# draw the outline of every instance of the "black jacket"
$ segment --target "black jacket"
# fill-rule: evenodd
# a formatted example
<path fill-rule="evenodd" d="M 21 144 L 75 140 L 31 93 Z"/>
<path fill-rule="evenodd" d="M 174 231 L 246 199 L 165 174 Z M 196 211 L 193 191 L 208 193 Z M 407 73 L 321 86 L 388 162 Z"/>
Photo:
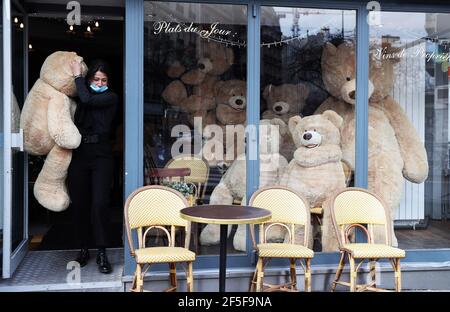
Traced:
<path fill-rule="evenodd" d="M 112 130 L 112 123 L 117 109 L 118 101 L 118 96 L 113 91 L 109 90 L 102 93 L 95 93 L 88 88 L 83 77 L 77 77 L 75 81 L 78 93 L 77 109 L 75 115 L 75 124 L 78 128 L 81 134 L 95 134 L 110 135 Z"/>

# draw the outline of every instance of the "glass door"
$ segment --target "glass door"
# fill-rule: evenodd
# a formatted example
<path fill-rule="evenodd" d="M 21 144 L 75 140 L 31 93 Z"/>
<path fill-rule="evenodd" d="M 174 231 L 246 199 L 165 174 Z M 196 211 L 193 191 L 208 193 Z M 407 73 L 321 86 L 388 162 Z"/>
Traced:
<path fill-rule="evenodd" d="M 25 97 L 24 70 L 26 62 L 25 36 L 26 28 L 26 16 L 22 10 L 9 1 L 3 1 L 2 32 L 3 74 L 3 104 L 3 126 L 2 185 L 3 197 L 2 254 L 3 261 L 2 266 L 2 278 L 10 278 L 27 251 L 27 211 L 25 202 L 24 173 L 24 160 L 22 131 L 19 126 L 20 112 Z"/>

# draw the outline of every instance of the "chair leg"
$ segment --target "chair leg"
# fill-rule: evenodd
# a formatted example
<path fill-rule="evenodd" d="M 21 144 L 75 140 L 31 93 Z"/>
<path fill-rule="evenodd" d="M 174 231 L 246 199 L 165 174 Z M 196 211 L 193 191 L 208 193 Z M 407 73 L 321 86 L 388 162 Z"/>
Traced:
<path fill-rule="evenodd" d="M 397 292 L 401 292 L 402 288 L 401 281 L 401 272 L 400 259 L 396 259 L 394 260 L 395 268 L 394 266 L 395 282 L 395 288 Z"/>
<path fill-rule="evenodd" d="M 134 290 L 137 292 L 142 292 L 143 290 L 143 284 L 142 269 L 141 264 L 137 264 L 136 270 L 135 273 L 135 286 Z"/>
<path fill-rule="evenodd" d="M 263 289 L 263 274 L 264 276 L 263 267 L 263 262 L 262 258 L 258 258 L 258 260 L 256 268 L 256 290 L 257 292 L 261 292 Z"/>
<path fill-rule="evenodd" d="M 189 292 L 193 292 L 194 287 L 193 286 L 193 264 L 192 262 L 188 262 L 188 268 L 187 285 L 187 291 Z"/>
<path fill-rule="evenodd" d="M 171 286 L 176 288 L 177 286 L 176 268 L 176 264 L 175 263 L 171 263 L 169 264 L 170 272 L 170 280 Z"/>
<path fill-rule="evenodd" d="M 305 281 L 305 291 L 307 292 L 311 292 L 311 259 L 305 259 Z"/>
<path fill-rule="evenodd" d="M 351 292 L 355 292 L 356 290 L 357 274 L 355 265 L 355 261 L 353 257 L 349 254 L 348 257 L 349 257 L 350 269 L 350 290 Z"/>
<path fill-rule="evenodd" d="M 250 282 L 249 292 L 254 292 L 256 287 L 256 280 L 257 274 L 257 270 L 255 267 L 255 270 L 253 274 L 252 278 Z"/>
<path fill-rule="evenodd" d="M 297 290 L 297 286 L 296 269 L 296 259 L 294 258 L 290 258 L 290 277 L 292 285 L 291 288 L 293 290 Z"/>
<path fill-rule="evenodd" d="M 344 267 L 345 261 L 345 256 L 346 256 L 345 252 L 341 252 L 341 257 L 339 262 L 338 267 L 335 274 L 335 279 L 332 284 L 331 291 L 334 292 L 338 281 L 339 281 L 340 278 Z"/>
<path fill-rule="evenodd" d="M 370 275 L 372 283 L 372 287 L 376 287 L 376 260 L 374 259 L 369 259 Z"/>

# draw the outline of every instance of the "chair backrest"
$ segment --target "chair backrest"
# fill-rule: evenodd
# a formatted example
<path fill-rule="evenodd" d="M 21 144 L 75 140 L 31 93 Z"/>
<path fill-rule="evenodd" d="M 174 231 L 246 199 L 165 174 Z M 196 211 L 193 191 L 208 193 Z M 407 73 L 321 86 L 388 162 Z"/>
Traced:
<path fill-rule="evenodd" d="M 296 191 L 286 187 L 278 186 L 268 186 L 260 189 L 254 193 L 249 202 L 250 206 L 266 209 L 272 211 L 272 216 L 270 220 L 260 225 L 259 234 L 260 243 L 265 243 L 265 233 L 267 229 L 266 227 L 268 223 L 273 224 L 284 225 L 290 234 L 291 242 L 295 243 L 294 238 L 295 230 L 295 225 L 300 225 L 304 226 L 304 240 L 303 245 L 307 247 L 310 223 L 310 215 L 308 202 L 299 194 Z M 255 245 L 254 232 L 252 226 L 251 229 L 252 239 Z"/>
<path fill-rule="evenodd" d="M 189 222 L 181 218 L 179 211 L 188 206 L 187 201 L 182 194 L 175 190 L 164 186 L 156 185 L 148 185 L 140 188 L 130 194 L 126 201 L 124 209 L 124 216 L 128 239 L 133 254 L 134 252 L 131 230 L 137 229 L 139 248 L 143 247 L 145 243 L 145 238 L 147 231 L 143 234 L 144 228 L 158 227 L 163 230 L 163 226 L 171 226 L 170 240 L 173 247 L 174 245 L 175 231 L 175 227 L 184 227 L 186 232 L 189 227 Z M 186 235 L 188 245 L 189 235 Z"/>
<path fill-rule="evenodd" d="M 167 168 L 189 168 L 191 171 L 190 175 L 184 176 L 184 181 L 196 184 L 197 188 L 196 198 L 203 198 L 206 190 L 206 185 L 208 180 L 209 174 L 209 167 L 207 162 L 202 158 L 198 156 L 194 155 L 181 154 L 169 160 L 165 166 Z M 178 178 L 173 178 L 173 181 L 180 181 L 176 179 Z"/>
<path fill-rule="evenodd" d="M 349 227 L 355 224 L 363 225 L 367 225 L 367 230 L 365 231 L 368 236 L 368 242 L 373 244 L 373 226 L 383 226 L 385 231 L 386 244 L 391 244 L 391 234 L 388 230 L 388 224 L 390 224 L 389 214 L 386 211 L 386 206 L 381 198 L 375 194 L 365 189 L 352 187 L 341 190 L 332 195 L 327 201 L 326 205 L 326 209 L 330 209 L 333 222 L 340 246 L 343 246 L 346 242 L 346 238 L 348 234 Z M 365 230 L 364 226 L 359 228 Z"/>

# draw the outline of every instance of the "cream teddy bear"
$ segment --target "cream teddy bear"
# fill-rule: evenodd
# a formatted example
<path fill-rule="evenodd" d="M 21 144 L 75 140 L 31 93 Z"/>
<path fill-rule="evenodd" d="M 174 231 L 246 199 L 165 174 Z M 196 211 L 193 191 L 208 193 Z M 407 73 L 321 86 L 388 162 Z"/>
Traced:
<path fill-rule="evenodd" d="M 70 97 L 76 96 L 77 92 L 69 62 L 73 60 L 81 63 L 83 76 L 87 71 L 87 66 L 83 63 L 83 58 L 72 52 L 58 51 L 48 56 L 41 67 L 40 77 L 35 83 L 26 98 L 20 120 L 20 125 L 24 132 L 24 147 L 27 152 L 34 155 L 47 155 L 44 165 L 34 185 L 34 195 L 40 204 L 51 211 L 61 211 L 67 208 L 70 201 L 65 182 L 69 165 L 71 160 L 72 150 L 78 147 L 81 141 L 81 136 L 73 121 L 76 104 Z"/>
<path fill-rule="evenodd" d="M 297 149 L 294 153 L 294 157 L 289 164 L 280 182 L 281 185 L 289 187 L 295 190 L 307 200 L 310 208 L 321 207 L 323 203 L 331 193 L 345 187 L 345 176 L 341 162 L 342 154 L 340 146 L 340 128 L 342 124 L 342 118 L 333 111 L 329 110 L 319 115 L 313 115 L 302 118 L 299 116 L 292 117 L 289 121 L 289 127 Z M 329 213 L 324 213 L 322 232 L 322 247 L 323 251 L 329 251 L 337 249 L 337 242 Z M 303 230 L 299 228 L 296 232 L 296 241 L 303 241 Z M 310 233 L 309 247 L 312 248 L 313 240 L 312 233 Z"/>
<path fill-rule="evenodd" d="M 392 220 L 399 205 L 403 190 L 404 178 L 414 183 L 422 183 L 428 177 L 428 164 L 426 151 L 423 143 L 414 127 L 399 104 L 389 95 L 394 84 L 394 64 L 398 59 L 387 59 L 377 60 L 371 57 L 369 77 L 368 148 L 368 186 L 369 190 L 380 196 L 386 204 Z M 322 56 L 322 77 L 326 88 L 331 95 L 315 112 L 320 113 L 326 110 L 333 110 L 343 117 L 344 122 L 341 130 L 343 159 L 347 161 L 354 170 L 355 162 L 355 114 L 356 88 L 355 45 L 350 42 L 345 42 L 336 47 L 330 43 L 325 45 Z M 383 229 L 378 228 L 374 230 L 375 242 L 384 242 L 385 235 Z M 392 233 L 393 246 L 398 246 L 391 222 L 390 228 Z"/>

